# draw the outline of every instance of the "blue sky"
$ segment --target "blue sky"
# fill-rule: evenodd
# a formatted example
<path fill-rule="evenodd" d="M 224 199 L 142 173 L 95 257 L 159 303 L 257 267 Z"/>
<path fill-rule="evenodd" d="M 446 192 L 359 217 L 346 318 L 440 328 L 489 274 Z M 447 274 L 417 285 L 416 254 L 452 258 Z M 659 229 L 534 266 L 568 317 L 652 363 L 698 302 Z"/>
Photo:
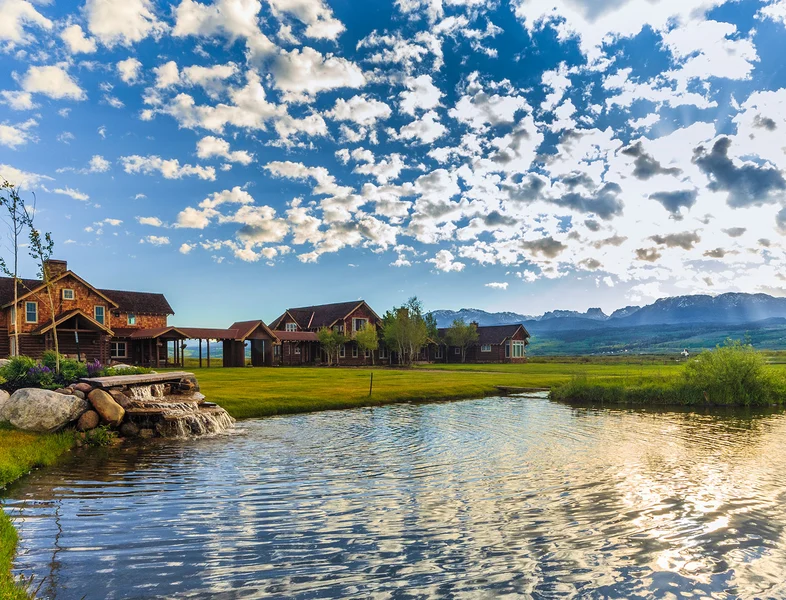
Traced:
<path fill-rule="evenodd" d="M 37 225 L 55 235 L 57 253 L 71 268 L 100 287 L 164 291 L 176 309 L 175 323 L 223 326 L 235 319 L 276 317 L 285 307 L 364 297 L 380 312 L 416 293 L 430 309 L 472 307 L 535 314 L 554 309 L 617 308 L 675 294 L 759 291 L 782 295 L 786 225 L 786 68 L 783 63 L 786 0 L 727 2 L 720 0 L 511 1 L 461 0 L 400 0 L 391 3 L 314 0 L 183 0 L 171 4 L 144 0 L 89 0 L 85 3 L 0 0 L 0 174 L 37 198 Z"/>

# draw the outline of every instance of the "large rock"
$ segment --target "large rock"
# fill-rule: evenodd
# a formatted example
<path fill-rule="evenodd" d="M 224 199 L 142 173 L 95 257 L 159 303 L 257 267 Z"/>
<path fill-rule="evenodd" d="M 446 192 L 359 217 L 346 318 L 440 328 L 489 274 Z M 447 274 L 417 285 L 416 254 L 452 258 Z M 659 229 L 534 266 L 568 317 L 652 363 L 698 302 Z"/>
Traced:
<path fill-rule="evenodd" d="M 116 402 L 109 393 L 99 389 L 96 389 L 89 393 L 88 398 L 90 402 L 96 411 L 100 415 L 103 422 L 110 425 L 117 426 L 122 422 L 125 414 L 125 409 Z"/>
<path fill-rule="evenodd" d="M 90 384 L 84 383 L 77 383 L 77 384 L 73 386 L 73 389 L 83 392 L 85 394 L 89 394 L 93 388 Z"/>
<path fill-rule="evenodd" d="M 5 411 L 7 406 L 7 402 L 11 395 L 5 390 L 0 390 L 0 422 L 8 421 L 8 416 L 6 416 Z"/>
<path fill-rule="evenodd" d="M 80 431 L 86 431 L 91 430 L 95 428 L 99 425 L 100 420 L 100 416 L 96 411 L 92 410 L 88 410 L 80 417 L 77 423 L 77 429 Z"/>
<path fill-rule="evenodd" d="M 78 419 L 89 407 L 87 402 L 74 396 L 61 394 L 53 391 L 34 388 L 25 388 L 15 391 L 3 405 L 3 413 L 15 428 L 24 430 L 40 432 L 52 432 L 60 429 L 67 424 Z"/>

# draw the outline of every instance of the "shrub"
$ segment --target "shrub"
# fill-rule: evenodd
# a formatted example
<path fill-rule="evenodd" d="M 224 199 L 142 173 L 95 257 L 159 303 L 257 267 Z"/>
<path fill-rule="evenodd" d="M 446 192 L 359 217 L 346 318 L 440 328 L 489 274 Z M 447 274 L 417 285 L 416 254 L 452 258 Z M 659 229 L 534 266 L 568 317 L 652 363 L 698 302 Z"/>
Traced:
<path fill-rule="evenodd" d="M 77 434 L 77 442 L 85 446 L 98 447 L 105 447 L 111 445 L 116 435 L 116 433 L 110 430 L 108 426 L 102 425 L 94 429 Z"/>
<path fill-rule="evenodd" d="M 725 345 L 716 347 L 715 350 L 702 352 L 697 358 L 686 366 L 684 373 L 684 383 L 695 394 L 702 394 L 705 403 L 727 405 L 735 404 L 746 405 L 767 405 L 781 402 L 786 388 L 783 379 L 772 369 L 768 367 L 762 354 L 749 345 L 744 344 L 738 340 L 728 340 Z"/>
<path fill-rule="evenodd" d="M 0 368 L 0 374 L 7 381 L 10 386 L 18 387 L 22 387 L 27 379 L 30 369 L 36 367 L 36 361 L 29 357 L 23 356 L 15 356 L 4 366 Z"/>

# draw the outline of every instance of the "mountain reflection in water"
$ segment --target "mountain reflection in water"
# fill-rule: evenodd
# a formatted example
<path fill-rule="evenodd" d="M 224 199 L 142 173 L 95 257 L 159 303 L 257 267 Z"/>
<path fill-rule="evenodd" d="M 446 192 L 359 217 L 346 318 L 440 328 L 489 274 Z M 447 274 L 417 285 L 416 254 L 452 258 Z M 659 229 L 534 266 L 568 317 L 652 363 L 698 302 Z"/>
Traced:
<path fill-rule="evenodd" d="M 61 599 L 198 598 L 498 597 L 655 597 L 688 595 L 693 598 L 786 597 L 786 452 L 786 417 L 783 413 L 685 412 L 577 408 L 537 398 L 489 398 L 484 400 L 337 411 L 240 422 L 233 434 L 208 439 L 176 440 L 79 453 L 59 465 L 33 474 L 9 489 L 5 508 L 16 518 L 21 540 L 15 569 L 43 581 L 40 597 Z"/>

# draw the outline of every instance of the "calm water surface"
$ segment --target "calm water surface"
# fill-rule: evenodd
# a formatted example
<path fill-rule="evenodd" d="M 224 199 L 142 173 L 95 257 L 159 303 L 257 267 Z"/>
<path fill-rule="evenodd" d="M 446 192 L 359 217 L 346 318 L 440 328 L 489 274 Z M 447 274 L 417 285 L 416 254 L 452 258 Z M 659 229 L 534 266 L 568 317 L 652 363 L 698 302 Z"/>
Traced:
<path fill-rule="evenodd" d="M 21 539 L 16 572 L 34 575 L 44 598 L 70 599 L 171 598 L 476 598 L 507 597 L 786 598 L 786 414 L 751 415 L 580 409 L 537 398 L 491 398 L 457 403 L 394 406 L 245 421 L 230 435 L 211 439 L 152 443 L 78 455 L 59 466 L 35 473 L 9 490 L 5 508 L 16 517 Z"/>

